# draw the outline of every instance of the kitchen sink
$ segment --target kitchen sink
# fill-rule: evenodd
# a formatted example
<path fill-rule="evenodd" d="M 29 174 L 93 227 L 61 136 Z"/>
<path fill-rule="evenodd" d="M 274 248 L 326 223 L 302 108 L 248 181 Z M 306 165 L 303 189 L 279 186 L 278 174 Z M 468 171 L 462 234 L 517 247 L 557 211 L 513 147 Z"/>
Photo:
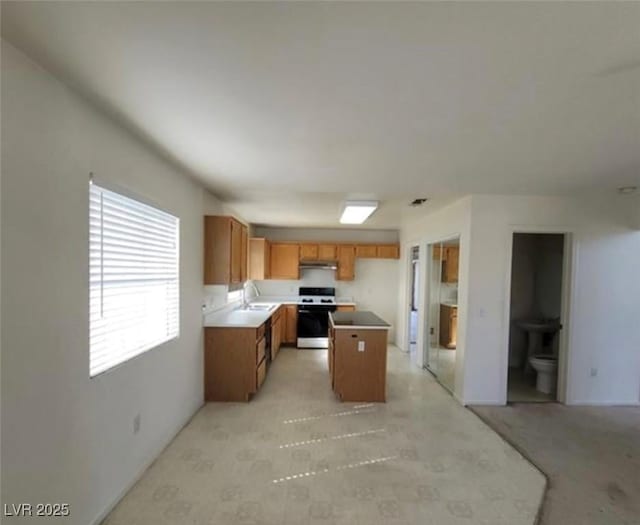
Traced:
<path fill-rule="evenodd" d="M 238 310 L 245 311 L 269 311 L 275 308 L 276 304 L 251 304 L 247 305 L 244 305 L 238 308 Z"/>

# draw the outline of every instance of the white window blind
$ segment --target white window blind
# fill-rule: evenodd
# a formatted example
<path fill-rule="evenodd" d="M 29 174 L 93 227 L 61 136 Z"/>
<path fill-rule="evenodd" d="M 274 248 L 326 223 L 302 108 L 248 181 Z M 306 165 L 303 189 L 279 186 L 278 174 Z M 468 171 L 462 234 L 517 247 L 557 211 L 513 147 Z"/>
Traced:
<path fill-rule="evenodd" d="M 179 219 L 154 207 L 91 183 L 89 192 L 90 196 L 90 376 L 94 376 L 130 359 L 168 340 L 178 336 L 179 332 Z"/>

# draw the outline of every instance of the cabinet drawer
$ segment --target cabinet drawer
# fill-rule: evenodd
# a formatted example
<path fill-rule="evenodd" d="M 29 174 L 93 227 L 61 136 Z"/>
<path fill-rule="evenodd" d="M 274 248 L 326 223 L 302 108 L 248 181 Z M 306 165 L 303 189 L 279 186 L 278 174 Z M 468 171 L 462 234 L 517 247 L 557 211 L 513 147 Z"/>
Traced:
<path fill-rule="evenodd" d="M 266 324 L 262 324 L 257 330 L 256 337 L 256 341 L 258 341 L 264 337 L 266 328 L 265 325 Z"/>
<path fill-rule="evenodd" d="M 263 383 L 265 379 L 266 375 L 266 359 L 263 359 L 261 363 L 258 366 L 256 370 L 256 381 L 257 389 L 259 389 Z"/>
<path fill-rule="evenodd" d="M 260 340 L 256 345 L 256 364 L 258 364 L 263 360 L 265 356 L 266 346 L 266 340 L 263 336 Z"/>

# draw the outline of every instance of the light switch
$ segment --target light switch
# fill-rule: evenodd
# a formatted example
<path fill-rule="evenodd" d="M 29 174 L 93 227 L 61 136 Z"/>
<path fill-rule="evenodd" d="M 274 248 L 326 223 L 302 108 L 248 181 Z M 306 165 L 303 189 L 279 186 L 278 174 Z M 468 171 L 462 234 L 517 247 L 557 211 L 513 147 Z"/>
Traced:
<path fill-rule="evenodd" d="M 365 341 L 358 341 L 358 351 L 360 352 L 364 352 L 365 350 Z"/>

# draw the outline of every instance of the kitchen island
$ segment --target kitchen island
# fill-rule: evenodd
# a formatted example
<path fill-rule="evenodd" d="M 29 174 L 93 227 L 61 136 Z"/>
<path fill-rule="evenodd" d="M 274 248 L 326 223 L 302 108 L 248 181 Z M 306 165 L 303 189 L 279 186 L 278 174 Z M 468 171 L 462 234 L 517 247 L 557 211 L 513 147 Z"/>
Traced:
<path fill-rule="evenodd" d="M 332 312 L 330 316 L 328 361 L 332 388 L 341 401 L 358 402 L 386 402 L 387 334 L 390 325 L 370 311 L 354 311 L 352 312 Z"/>

